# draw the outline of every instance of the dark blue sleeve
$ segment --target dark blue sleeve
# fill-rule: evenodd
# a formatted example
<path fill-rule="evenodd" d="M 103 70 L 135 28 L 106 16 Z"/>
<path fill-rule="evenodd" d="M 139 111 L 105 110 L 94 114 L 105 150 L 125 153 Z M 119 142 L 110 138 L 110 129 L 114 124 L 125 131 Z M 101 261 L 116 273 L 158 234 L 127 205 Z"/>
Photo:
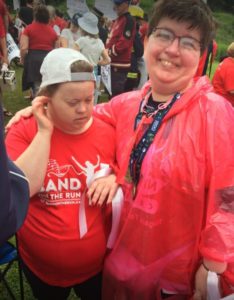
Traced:
<path fill-rule="evenodd" d="M 3 119 L 2 106 L 0 102 L 0 245 L 15 233 L 23 223 L 27 212 L 29 199 L 29 189 L 27 180 L 22 172 L 14 164 L 7 156 L 4 141 L 4 124 Z"/>

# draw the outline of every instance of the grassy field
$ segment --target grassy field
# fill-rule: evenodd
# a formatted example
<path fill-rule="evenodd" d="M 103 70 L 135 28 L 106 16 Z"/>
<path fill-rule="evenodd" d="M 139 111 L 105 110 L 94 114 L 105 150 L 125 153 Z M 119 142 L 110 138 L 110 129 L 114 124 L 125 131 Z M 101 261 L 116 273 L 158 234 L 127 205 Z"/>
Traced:
<path fill-rule="evenodd" d="M 12 66 L 16 71 L 16 87 L 14 91 L 4 91 L 4 104 L 7 109 L 14 113 L 20 109 L 29 105 L 30 105 L 30 101 L 24 98 L 28 93 L 22 92 L 21 88 L 21 84 L 22 68 L 17 66 Z M 233 31 L 234 24 L 233 15 L 221 12 L 215 12 L 214 14 L 219 24 L 218 32 L 216 41 L 218 42 L 219 51 L 225 52 L 228 45 L 234 40 Z M 12 269 L 9 273 L 8 279 L 13 288 L 14 291 L 17 296 L 17 300 L 19 298 L 18 273 L 17 268 L 17 264 L 15 264 Z M 9 296 L 0 282 L 0 300 L 9 300 Z M 34 299 L 26 281 L 25 282 L 25 300 L 32 300 Z M 152 4 L 152 0 L 141 0 L 142 6 L 145 10 L 145 11 L 149 12 Z M 57 1 L 59 9 L 65 11 L 65 2 Z M 219 61 L 215 61 L 212 67 L 211 79 L 213 75 Z M 94 4 L 94 0 L 87 1 L 90 7 Z M 77 299 L 77 297 L 73 294 L 71 294 L 69 299 Z M 106 95 L 102 95 L 101 101 L 106 101 Z M 5 116 L 5 123 L 8 122 L 9 118 Z"/>

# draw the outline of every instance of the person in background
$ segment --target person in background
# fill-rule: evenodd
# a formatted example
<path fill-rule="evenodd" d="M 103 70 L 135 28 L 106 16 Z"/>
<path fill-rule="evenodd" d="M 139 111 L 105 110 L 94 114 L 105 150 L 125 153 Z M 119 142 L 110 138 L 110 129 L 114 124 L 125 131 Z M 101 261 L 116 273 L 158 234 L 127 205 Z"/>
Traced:
<path fill-rule="evenodd" d="M 124 192 L 124 203 L 117 240 L 112 251 L 105 259 L 103 275 L 103 299 L 147 300 L 176 299 L 181 300 L 196 299 L 205 300 L 208 270 L 218 273 L 220 277 L 226 276 L 224 272 L 234 258 L 234 212 L 233 208 L 234 188 L 234 157 L 233 153 L 234 137 L 234 110 L 224 98 L 214 92 L 211 84 L 206 76 L 194 78 L 201 56 L 213 38 L 215 27 L 212 12 L 203 0 L 158 0 L 153 7 L 146 40 L 144 56 L 149 76 L 149 80 L 140 91 L 128 92 L 115 97 L 109 102 L 96 106 L 95 115 L 116 128 L 117 158 L 120 170 L 116 181 L 122 185 Z"/>
<path fill-rule="evenodd" d="M 129 0 L 114 0 L 114 9 L 118 16 L 116 20 L 114 20 L 106 43 L 106 47 L 108 50 L 109 55 L 111 59 L 111 82 L 112 96 L 114 96 L 124 92 L 125 84 L 127 80 L 127 74 L 130 68 L 131 64 L 131 57 L 133 45 L 135 37 L 136 29 L 136 25 L 134 20 L 128 11 L 129 7 Z"/>
<path fill-rule="evenodd" d="M 35 97 L 40 85 L 41 81 L 40 67 L 44 58 L 48 53 L 50 51 L 57 46 L 57 41 L 58 39 L 56 34 L 49 24 L 49 13 L 45 5 L 39 5 L 34 7 L 34 22 L 26 27 L 22 33 L 20 40 L 20 54 L 21 62 L 24 66 L 22 78 L 22 87 L 23 91 L 27 90 L 31 88 L 32 90 L 32 97 Z"/>
<path fill-rule="evenodd" d="M 19 19 L 23 22 L 24 27 L 32 23 L 33 21 L 33 0 L 27 0 L 26 2 L 26 6 L 24 6 L 20 7 L 18 14 Z"/>
<path fill-rule="evenodd" d="M 140 81 L 141 74 L 138 67 L 138 62 L 140 61 L 141 62 L 143 58 L 144 48 L 140 34 L 139 30 L 140 26 L 140 21 L 143 17 L 144 15 L 144 11 L 138 6 L 130 5 L 129 8 L 129 12 L 134 19 L 135 19 L 136 25 L 136 31 L 134 40 L 133 45 L 131 57 L 131 64 L 130 69 L 127 75 L 127 80 L 125 84 L 125 88 L 124 90 L 125 92 L 130 91 L 137 89 L 138 86 Z"/>
<path fill-rule="evenodd" d="M 78 19 L 83 15 L 79 13 L 75 13 L 71 20 L 69 28 L 67 28 L 63 29 L 60 35 L 59 40 L 60 47 L 71 48 L 72 50 L 75 46 L 75 41 L 82 36 L 79 30 Z"/>
<path fill-rule="evenodd" d="M 64 17 L 64 16 L 63 12 L 62 12 L 56 8 L 55 11 L 57 22 L 59 25 L 61 32 L 64 28 L 68 28 L 68 24 L 67 17 Z"/>
<path fill-rule="evenodd" d="M 93 67 L 81 53 L 73 49 L 59 48 L 50 52 L 45 58 L 41 67 L 42 81 L 38 95 L 33 101 L 34 117 L 23 119 L 8 132 L 6 139 L 7 150 L 10 157 L 23 167 L 27 176 L 32 178 L 30 192 L 31 197 L 28 214 L 23 226 L 18 233 L 18 245 L 24 272 L 33 292 L 35 298 L 41 300 L 64 300 L 68 298 L 71 289 L 74 288 L 76 295 L 83 300 L 101 300 L 102 270 L 106 249 L 109 227 L 110 207 L 108 203 L 108 193 L 115 189 L 115 176 L 109 173 L 111 168 L 115 168 L 115 135 L 112 127 L 97 119 L 92 117 L 95 81 Z M 103 184 L 88 195 L 87 191 L 94 178 L 98 173 Z"/>
<path fill-rule="evenodd" d="M 93 13 L 97 16 L 98 20 L 98 26 L 99 32 L 99 36 L 105 46 L 106 42 L 108 35 L 108 30 L 106 24 L 106 19 L 103 13 L 95 7 L 93 7 L 92 10 Z"/>
<path fill-rule="evenodd" d="M 213 86 L 216 92 L 217 93 L 221 95 L 226 99 L 234 106 L 234 42 L 233 42 L 228 46 L 227 51 L 227 53 L 228 57 L 223 60 L 218 66 L 214 74 L 212 81 Z"/>
<path fill-rule="evenodd" d="M 5 3 L 1 0 L 0 1 L 0 68 L 1 74 L 4 74 L 4 72 L 8 71 L 8 65 L 9 65 L 7 49 L 6 36 L 6 34 L 8 30 L 8 24 L 9 26 L 8 19 L 8 14 L 7 9 Z M 4 107 L 2 99 L 2 90 L 1 92 L 1 100 L 0 105 L 2 105 L 4 115 L 9 117 L 13 115 L 12 112 L 9 111 Z"/>
<path fill-rule="evenodd" d="M 143 19 L 140 19 L 140 26 L 139 30 L 142 41 L 143 44 L 144 42 L 145 37 L 147 37 L 148 25 L 148 15 L 145 11 L 144 14 Z"/>
<path fill-rule="evenodd" d="M 47 8 L 49 12 L 50 18 L 49 24 L 54 30 L 58 36 L 59 36 L 62 30 L 67 27 L 67 22 L 62 18 L 56 15 L 56 10 L 54 6 L 48 5 L 47 4 Z"/>
<path fill-rule="evenodd" d="M 99 38 L 98 33 L 99 33 L 98 26 L 98 18 L 92 12 L 86 12 L 82 17 L 78 19 L 78 24 L 81 31 L 81 36 L 75 43 L 75 49 L 81 52 L 89 61 L 94 67 L 95 76 L 97 73 L 97 65 L 105 65 L 110 63 L 110 58 L 101 39 Z"/>
<path fill-rule="evenodd" d="M 106 65 L 110 63 L 111 60 L 108 54 L 107 50 L 101 39 L 99 38 L 98 33 L 99 33 L 98 26 L 98 19 L 95 14 L 90 12 L 86 12 L 82 17 L 78 19 L 78 23 L 81 33 L 81 37 L 75 42 L 75 46 L 74 48 L 82 53 L 94 67 L 94 72 L 97 79 L 98 84 L 95 90 L 95 98 L 94 103 L 97 104 L 99 91 L 98 90 L 100 86 L 100 76 L 98 73 L 98 66 Z"/>
<path fill-rule="evenodd" d="M 6 4 L 5 3 L 3 0 L 0 0 L 0 28 L 4 29 L 6 34 L 6 32 L 8 32 L 9 19 L 9 15 Z"/>

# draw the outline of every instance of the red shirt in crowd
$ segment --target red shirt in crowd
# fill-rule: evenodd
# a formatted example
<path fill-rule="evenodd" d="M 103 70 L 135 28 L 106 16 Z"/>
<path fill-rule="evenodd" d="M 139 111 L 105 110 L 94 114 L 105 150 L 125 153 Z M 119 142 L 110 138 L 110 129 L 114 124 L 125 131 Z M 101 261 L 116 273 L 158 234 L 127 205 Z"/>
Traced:
<path fill-rule="evenodd" d="M 6 33 L 4 23 L 3 17 L 4 19 L 4 17 L 7 13 L 7 9 L 5 3 L 1 0 L 0 1 L 0 38 L 4 37 Z"/>
<path fill-rule="evenodd" d="M 216 92 L 217 93 L 221 95 L 231 102 L 231 103 L 234 107 L 234 94 L 231 94 L 230 91 L 234 91 L 234 58 L 230 57 L 229 57 L 225 59 L 219 64 L 213 77 L 212 83 Z"/>
<path fill-rule="evenodd" d="M 57 39 L 57 35 L 50 25 L 37 22 L 33 22 L 33 23 L 27 26 L 26 27 L 22 34 L 28 36 L 29 40 L 29 49 L 32 50 L 45 50 L 49 51 L 53 49 L 56 41 Z"/>

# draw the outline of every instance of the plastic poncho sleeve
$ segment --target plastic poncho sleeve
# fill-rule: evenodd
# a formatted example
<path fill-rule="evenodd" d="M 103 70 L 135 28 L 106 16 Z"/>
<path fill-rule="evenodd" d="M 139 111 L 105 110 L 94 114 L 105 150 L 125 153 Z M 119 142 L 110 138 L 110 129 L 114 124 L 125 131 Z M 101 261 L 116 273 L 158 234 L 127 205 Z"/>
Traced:
<path fill-rule="evenodd" d="M 207 172 L 207 214 L 205 230 L 203 231 L 200 246 L 200 250 L 203 256 L 211 260 L 225 262 L 234 261 L 234 176 L 234 132 L 233 127 L 234 111 L 230 104 L 224 99 L 220 102 L 215 103 L 215 98 L 220 97 L 215 94 L 210 93 L 208 97 L 213 98 L 213 106 L 207 107 L 207 122 L 206 126 L 207 132 L 207 163 L 208 167 Z"/>
<path fill-rule="evenodd" d="M 114 104 L 113 100 L 108 102 L 96 105 L 94 108 L 93 115 L 102 120 L 106 123 L 109 124 L 115 128 L 116 126 L 116 118 L 113 107 L 114 105 Z"/>

